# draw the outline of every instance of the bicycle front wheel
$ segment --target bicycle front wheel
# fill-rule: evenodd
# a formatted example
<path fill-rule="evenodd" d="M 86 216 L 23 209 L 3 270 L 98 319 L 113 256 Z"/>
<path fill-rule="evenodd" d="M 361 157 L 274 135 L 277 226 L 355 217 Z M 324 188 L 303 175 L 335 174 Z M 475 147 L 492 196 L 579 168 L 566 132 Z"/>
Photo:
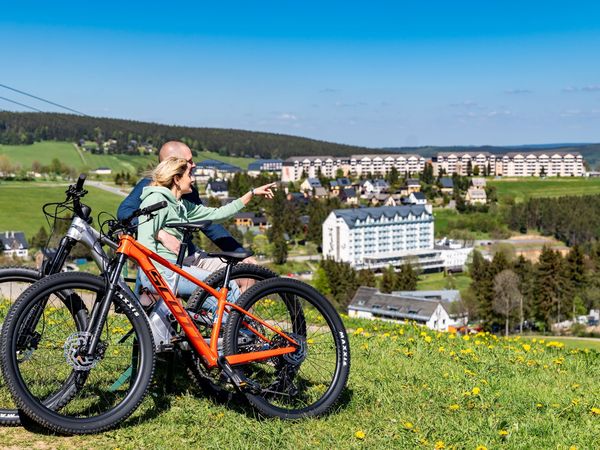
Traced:
<path fill-rule="evenodd" d="M 267 350 L 289 345 L 287 340 L 272 329 L 285 333 L 298 344 L 298 349 L 293 353 L 234 367 L 237 371 L 255 385 L 254 392 L 244 392 L 250 403 L 264 415 L 286 419 L 293 419 L 320 415 L 329 411 L 338 400 L 347 382 L 350 366 L 350 352 L 347 334 L 339 315 L 327 300 L 311 286 L 293 279 L 275 278 L 259 282 L 240 297 L 239 306 L 269 326 L 265 325 L 249 316 L 236 310 L 231 313 L 224 329 L 223 345 L 224 355 L 230 355 Z"/>
<path fill-rule="evenodd" d="M 90 333 L 83 331 L 65 305 L 65 292 L 69 292 L 69 298 L 77 299 L 93 310 L 105 296 L 105 282 L 103 278 L 83 273 L 62 273 L 47 277 L 35 284 L 19 298 L 7 316 L 3 330 L 2 362 L 5 380 L 19 407 L 32 419 L 51 430 L 69 434 L 80 434 L 98 432 L 110 428 L 129 416 L 141 402 L 150 384 L 154 368 L 154 355 L 152 337 L 146 316 L 137 302 L 118 289 L 115 296 L 94 355 L 87 356 L 78 351 L 89 343 Z M 64 390 L 68 385 L 71 389 L 70 401 L 64 405 L 50 405 L 48 401 L 57 391 Z"/>

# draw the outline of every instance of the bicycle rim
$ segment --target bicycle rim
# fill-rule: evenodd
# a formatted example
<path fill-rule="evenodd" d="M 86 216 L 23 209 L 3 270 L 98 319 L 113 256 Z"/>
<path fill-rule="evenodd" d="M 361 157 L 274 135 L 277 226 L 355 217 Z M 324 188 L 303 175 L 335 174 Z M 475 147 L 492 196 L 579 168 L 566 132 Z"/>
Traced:
<path fill-rule="evenodd" d="M 10 307 L 25 290 L 40 278 L 39 272 L 35 269 L 23 267 L 5 267 L 0 269 L 0 330 Z M 0 377 L 0 425 L 20 425 L 20 420 L 19 415 L 8 389 L 5 385 L 2 375 Z"/>
<path fill-rule="evenodd" d="M 142 400 L 151 379 L 154 365 L 151 336 L 146 324 L 140 321 L 144 316 L 134 304 L 118 291 L 106 321 L 97 350 L 91 357 L 82 357 L 77 350 L 89 342 L 89 334 L 79 328 L 60 296 L 66 289 L 90 308 L 104 296 L 104 279 L 85 274 L 59 274 L 40 281 L 39 288 L 18 300 L 14 314 L 9 314 L 4 332 L 5 345 L 3 359 L 6 380 L 20 407 L 35 420 L 53 430 L 68 433 L 90 433 L 109 428 L 128 416 Z M 65 405 L 53 405 L 48 403 L 53 393 L 70 385 L 71 393 L 69 402 Z M 36 314 L 40 316 L 33 326 L 29 326 L 30 318 Z"/>
<path fill-rule="evenodd" d="M 349 371 L 350 356 L 346 332 L 336 312 L 326 300 L 314 289 L 298 281 L 280 278 L 263 281 L 252 288 L 240 298 L 240 306 L 272 327 L 283 332 L 301 345 L 294 353 L 236 367 L 238 371 L 258 387 L 259 393 L 245 393 L 250 403 L 265 415 L 289 419 L 319 415 L 328 411 L 338 399 L 346 383 Z M 275 332 L 248 317 L 236 312 L 231 315 L 230 321 L 226 326 L 224 340 L 225 354 L 235 354 L 272 349 L 290 344 Z M 256 329 L 264 338 L 259 338 L 248 329 Z"/>

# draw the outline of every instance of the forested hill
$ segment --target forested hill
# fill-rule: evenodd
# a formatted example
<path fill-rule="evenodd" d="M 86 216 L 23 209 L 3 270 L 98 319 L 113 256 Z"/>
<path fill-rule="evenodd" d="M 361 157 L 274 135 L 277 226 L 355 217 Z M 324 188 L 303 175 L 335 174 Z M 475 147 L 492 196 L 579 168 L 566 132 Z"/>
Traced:
<path fill-rule="evenodd" d="M 141 143 L 149 142 L 157 146 L 170 139 L 185 140 L 193 149 L 214 151 L 224 155 L 231 155 L 268 158 L 286 158 L 291 156 L 308 155 L 350 155 L 356 153 L 373 153 L 379 150 L 362 147 L 345 145 L 286 135 L 230 129 L 187 127 L 109 118 L 89 117 L 68 114 L 52 113 L 20 113 L 0 111 L 0 144 L 30 144 L 36 141 L 45 140 L 76 141 L 83 139 L 94 141 L 99 139 L 106 140 L 112 138 L 124 143 L 134 139 Z"/>
<path fill-rule="evenodd" d="M 592 167 L 596 167 L 600 162 L 600 144 L 557 144 L 510 147 L 490 146 L 437 146 L 386 148 L 379 149 L 339 144 L 294 136 L 270 133 L 230 129 L 187 127 L 109 118 L 91 117 L 57 113 L 24 113 L 0 111 L 0 144 L 28 144 L 43 140 L 76 141 L 83 139 L 92 141 L 115 139 L 124 147 L 133 139 L 141 143 L 151 143 L 156 146 L 170 139 L 183 140 L 196 150 L 207 150 L 229 155 L 269 158 L 286 158 L 291 156 L 320 155 L 345 156 L 353 154 L 376 153 L 417 153 L 429 158 L 438 152 L 449 151 L 487 151 L 493 153 L 501 153 L 510 151 L 552 149 L 564 151 L 573 150 L 581 152 L 586 162 Z"/>

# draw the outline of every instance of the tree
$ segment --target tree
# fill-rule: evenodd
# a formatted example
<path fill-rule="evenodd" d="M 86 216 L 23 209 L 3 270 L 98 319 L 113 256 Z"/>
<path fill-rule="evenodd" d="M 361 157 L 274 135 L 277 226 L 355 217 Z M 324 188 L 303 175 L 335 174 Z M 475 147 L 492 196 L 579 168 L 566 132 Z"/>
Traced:
<path fill-rule="evenodd" d="M 534 290 L 535 294 L 534 305 L 534 311 L 535 317 L 549 327 L 550 327 L 553 317 L 559 322 L 561 315 L 561 306 L 563 291 L 563 273 L 560 254 L 545 246 L 541 252 L 535 273 Z"/>
<path fill-rule="evenodd" d="M 409 291 L 416 290 L 417 288 L 418 277 L 412 266 L 410 262 L 405 262 L 401 267 L 399 272 L 395 275 L 395 281 L 394 290 L 404 290 Z"/>
<path fill-rule="evenodd" d="M 467 176 L 471 176 L 473 172 L 473 166 L 471 161 L 470 158 L 467 162 L 466 169 Z"/>
<path fill-rule="evenodd" d="M 357 282 L 358 286 L 362 286 L 375 287 L 376 285 L 376 280 L 375 275 L 372 270 L 367 269 L 363 269 L 358 271 L 357 276 Z"/>
<path fill-rule="evenodd" d="M 520 308 L 520 323 L 523 323 L 523 301 L 521 293 L 519 290 L 519 277 L 513 271 L 506 269 L 499 273 L 494 278 L 494 296 L 493 307 L 494 311 L 503 316 L 505 320 L 505 335 L 508 336 L 510 319 L 513 311 L 517 306 Z M 522 332 L 522 327 L 520 331 Z"/>
<path fill-rule="evenodd" d="M 380 281 L 380 285 L 379 290 L 383 293 L 391 293 L 394 289 L 396 285 L 396 274 L 393 266 L 391 265 L 386 269 L 384 269 L 382 277 Z"/>
<path fill-rule="evenodd" d="M 49 236 L 45 228 L 46 227 L 41 226 L 37 233 L 33 236 L 32 237 L 30 241 L 30 246 L 33 248 L 41 248 L 39 249 L 45 248 L 48 243 L 48 240 Z"/>
<path fill-rule="evenodd" d="M 399 179 L 399 175 L 398 170 L 393 165 L 390 170 L 386 175 L 386 181 L 391 185 L 389 186 L 393 186 L 397 184 Z"/>

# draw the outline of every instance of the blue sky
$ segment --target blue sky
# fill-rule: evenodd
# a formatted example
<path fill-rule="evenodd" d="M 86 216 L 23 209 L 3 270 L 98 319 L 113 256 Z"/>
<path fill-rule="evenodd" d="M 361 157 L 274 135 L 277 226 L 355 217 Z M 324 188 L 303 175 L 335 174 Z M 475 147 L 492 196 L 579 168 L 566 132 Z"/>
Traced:
<path fill-rule="evenodd" d="M 11 2 L 0 13 L 0 40 L 2 47 L 0 82 L 94 115 L 195 126 L 233 128 L 284 133 L 349 144 L 371 146 L 511 144 L 600 141 L 600 2 L 519 1 L 456 2 L 327 2 L 255 1 L 251 2 L 97 2 Z M 0 95 L 49 111 L 55 108 L 0 88 Z M 23 110 L 0 99 L 1 109 Z"/>

